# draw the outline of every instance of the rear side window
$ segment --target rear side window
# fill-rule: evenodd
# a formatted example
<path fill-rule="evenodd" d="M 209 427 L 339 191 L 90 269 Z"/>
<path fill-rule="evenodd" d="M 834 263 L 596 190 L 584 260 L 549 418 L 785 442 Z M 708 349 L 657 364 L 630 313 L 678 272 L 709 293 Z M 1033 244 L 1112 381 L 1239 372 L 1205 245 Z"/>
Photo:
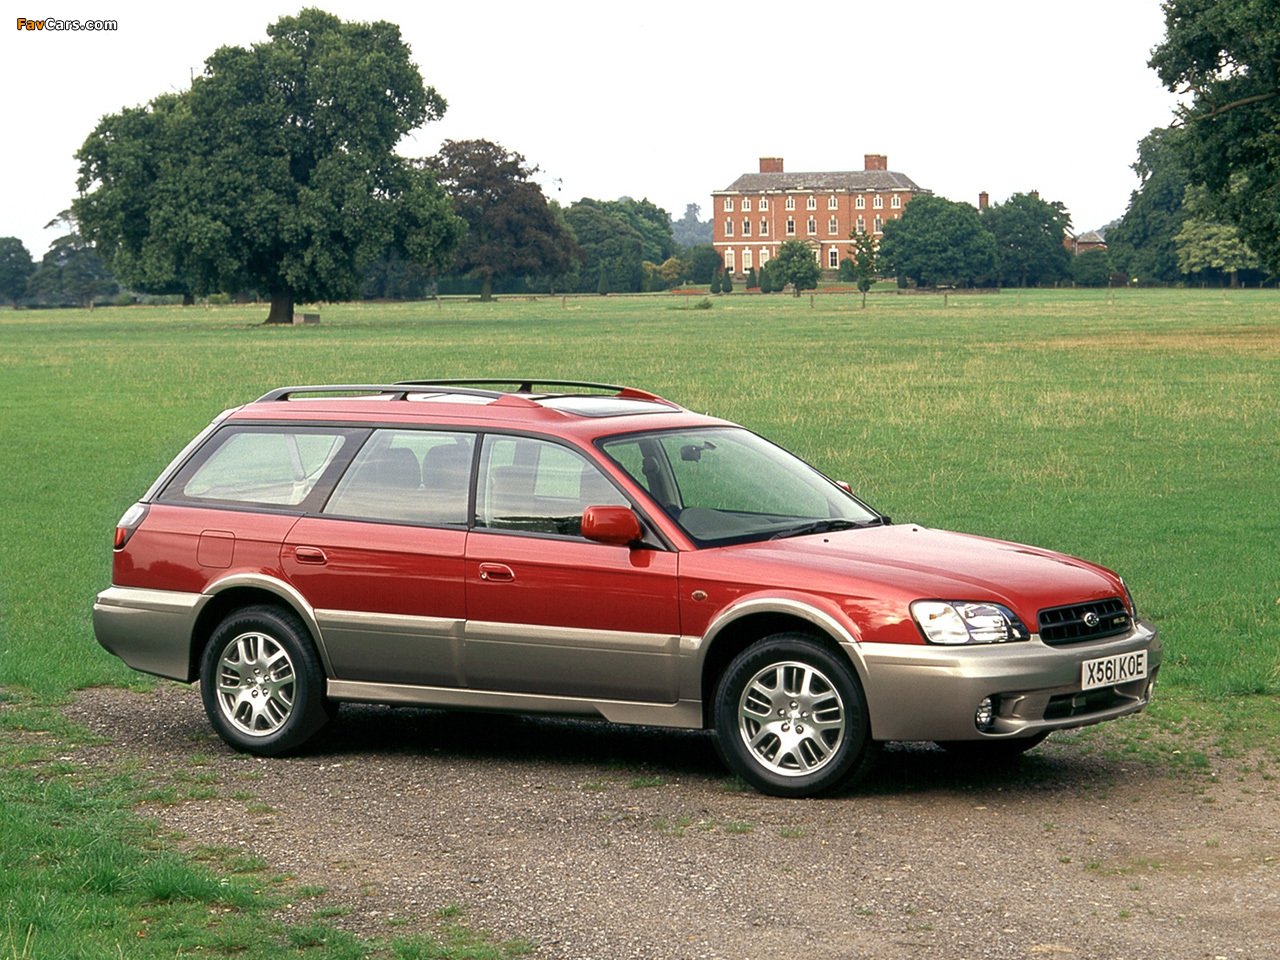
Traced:
<path fill-rule="evenodd" d="M 426 525 L 466 525 L 474 435 L 416 430 L 376 430 L 356 456 L 324 508 L 325 514 Z"/>
<path fill-rule="evenodd" d="M 176 474 L 160 496 L 160 500 L 205 502 L 311 509 L 326 496 L 343 462 L 349 458 L 355 442 L 367 432 L 359 429 L 262 427 L 230 426 L 216 432 Z"/>

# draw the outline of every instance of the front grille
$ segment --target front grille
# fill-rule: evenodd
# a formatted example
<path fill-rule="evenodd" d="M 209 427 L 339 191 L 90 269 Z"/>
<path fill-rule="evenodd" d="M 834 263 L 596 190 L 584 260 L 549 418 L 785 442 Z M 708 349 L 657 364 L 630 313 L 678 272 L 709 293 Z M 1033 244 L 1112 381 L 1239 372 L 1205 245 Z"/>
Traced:
<path fill-rule="evenodd" d="M 1061 645 L 1082 642 L 1117 635 L 1129 630 L 1132 622 L 1124 602 L 1117 597 L 1104 600 L 1042 610 L 1038 615 L 1040 639 L 1048 645 Z"/>

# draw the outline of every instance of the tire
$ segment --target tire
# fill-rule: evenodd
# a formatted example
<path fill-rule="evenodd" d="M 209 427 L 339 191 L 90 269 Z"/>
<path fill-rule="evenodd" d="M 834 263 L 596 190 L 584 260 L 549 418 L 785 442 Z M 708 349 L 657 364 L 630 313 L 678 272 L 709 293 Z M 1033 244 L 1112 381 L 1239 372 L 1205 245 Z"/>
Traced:
<path fill-rule="evenodd" d="M 731 662 L 718 684 L 714 707 L 716 746 L 729 769 L 764 794 L 785 797 L 804 797 L 831 792 L 864 776 L 875 758 L 876 746 L 870 738 L 870 725 L 864 694 L 849 662 L 816 640 L 804 634 L 787 633 L 770 636 L 749 646 Z"/>
<path fill-rule="evenodd" d="M 934 741 L 940 747 L 957 760 L 993 763 L 1011 763 L 1044 741 L 1049 735 L 1050 731 L 1042 731 L 1032 736 L 1014 739 L 951 741 Z"/>
<path fill-rule="evenodd" d="M 244 608 L 229 615 L 215 630 L 202 656 L 200 672 L 202 700 L 211 724 L 225 743 L 239 751 L 274 757 L 297 748 L 319 731 L 334 715 L 336 707 L 324 698 L 325 676 L 309 634 L 301 620 L 289 610 L 263 605 Z"/>

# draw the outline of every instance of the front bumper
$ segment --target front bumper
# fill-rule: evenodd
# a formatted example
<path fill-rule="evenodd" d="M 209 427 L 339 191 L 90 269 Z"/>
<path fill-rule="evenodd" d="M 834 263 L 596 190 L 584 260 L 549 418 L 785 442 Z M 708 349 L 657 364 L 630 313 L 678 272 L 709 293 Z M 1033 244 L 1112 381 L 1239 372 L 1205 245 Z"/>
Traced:
<path fill-rule="evenodd" d="M 1162 656 L 1162 646 L 1154 626 L 1139 620 L 1131 631 L 1121 636 L 1063 646 L 1047 646 L 1034 634 L 1030 640 L 997 645 L 949 646 L 866 643 L 857 645 L 866 673 L 866 693 L 874 740 L 924 741 L 989 740 L 1025 737 L 1044 731 L 1089 725 L 1140 711 L 1147 705 Z M 1144 679 L 1082 692 L 1081 664 L 1088 660 L 1142 650 L 1148 653 L 1148 676 Z M 978 703 L 989 696 L 996 700 L 996 718 L 986 733 L 978 731 L 973 720 Z"/>

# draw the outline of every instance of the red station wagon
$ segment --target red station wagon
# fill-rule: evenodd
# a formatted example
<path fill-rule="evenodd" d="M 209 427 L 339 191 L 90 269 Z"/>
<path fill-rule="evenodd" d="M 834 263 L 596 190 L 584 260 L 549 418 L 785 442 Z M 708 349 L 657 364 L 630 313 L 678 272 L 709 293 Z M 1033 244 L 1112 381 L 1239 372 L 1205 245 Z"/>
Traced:
<path fill-rule="evenodd" d="M 1149 700 L 1162 655 L 1157 633 L 1138 616 L 1123 580 L 1105 568 L 1049 550 L 892 522 L 801 460 L 741 426 L 694 413 L 642 390 L 577 382 L 480 380 L 286 387 L 221 415 L 180 453 L 116 527 L 112 586 L 97 596 L 93 620 L 99 643 L 137 670 L 200 685 L 209 720 L 234 749 L 273 756 L 299 747 L 331 719 L 342 701 L 603 718 L 616 723 L 712 729 L 725 764 L 760 791 L 800 797 L 834 789 L 861 776 L 883 741 L 934 741 L 951 750 L 1007 758 L 1039 744 L 1052 730 L 1093 724 L 1142 710 Z"/>

